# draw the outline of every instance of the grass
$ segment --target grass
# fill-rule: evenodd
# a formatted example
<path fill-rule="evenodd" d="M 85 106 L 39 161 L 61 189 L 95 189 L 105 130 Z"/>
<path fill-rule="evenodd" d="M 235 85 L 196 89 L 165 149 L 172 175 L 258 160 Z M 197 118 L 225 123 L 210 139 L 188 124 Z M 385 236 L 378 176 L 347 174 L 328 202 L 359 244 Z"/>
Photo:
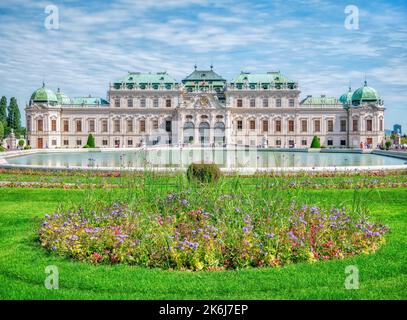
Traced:
<path fill-rule="evenodd" d="M 287 197 L 300 199 L 304 202 L 327 206 L 358 205 L 367 206 L 375 220 L 388 224 L 392 230 L 386 236 L 387 243 L 376 253 L 368 255 L 360 255 L 348 259 L 290 265 L 282 268 L 245 269 L 234 271 L 197 272 L 168 271 L 121 265 L 94 265 L 73 261 L 52 255 L 40 247 L 37 241 L 37 231 L 42 218 L 47 213 L 52 213 L 59 204 L 76 204 L 86 202 L 91 194 L 96 198 L 99 194 L 110 199 L 120 198 L 132 191 L 124 189 L 80 190 L 8 188 L 1 188 L 0 193 L 0 291 L 0 299 L 407 299 L 407 254 L 405 248 L 407 244 L 407 188 L 363 190 L 358 191 L 329 189 L 321 190 L 303 189 L 291 190 L 286 192 Z M 162 184 L 154 186 L 154 178 L 148 178 L 139 183 L 144 191 L 153 195 L 164 194 L 170 189 L 183 188 L 185 181 L 177 178 L 171 178 L 173 183 L 167 186 L 163 177 Z M 60 290 L 47 290 L 44 286 L 45 275 L 44 270 L 47 265 L 57 265 L 60 275 Z M 345 269 L 347 265 L 357 265 L 360 273 L 360 290 L 344 289 Z M 222 188 L 236 191 L 240 180 L 235 177 L 221 181 Z M 263 181 L 258 178 L 250 178 L 253 183 L 247 186 L 254 192 L 264 194 L 272 191 L 258 187 Z"/>

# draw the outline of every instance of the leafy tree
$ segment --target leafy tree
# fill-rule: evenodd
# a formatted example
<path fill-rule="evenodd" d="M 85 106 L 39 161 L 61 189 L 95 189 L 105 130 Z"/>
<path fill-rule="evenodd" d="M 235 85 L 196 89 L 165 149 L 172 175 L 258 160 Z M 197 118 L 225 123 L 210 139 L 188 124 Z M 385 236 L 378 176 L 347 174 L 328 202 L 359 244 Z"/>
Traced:
<path fill-rule="evenodd" d="M 320 140 L 319 137 L 315 136 L 314 136 L 312 141 L 311 144 L 311 148 L 321 148 L 320 144 Z"/>
<path fill-rule="evenodd" d="M 92 134 L 89 134 L 88 137 L 86 145 L 90 148 L 95 148 L 95 142 L 94 138 Z"/>
<path fill-rule="evenodd" d="M 4 126 L 2 121 L 0 121 L 0 141 L 3 140 L 4 136 Z"/>
<path fill-rule="evenodd" d="M 14 130 L 17 131 L 21 129 L 21 115 L 17 104 L 17 100 L 13 97 L 10 99 L 10 103 L 8 109 L 7 123 L 9 128 Z"/>
<path fill-rule="evenodd" d="M 386 150 L 389 150 L 392 145 L 392 142 L 391 141 L 387 141 L 385 142 Z"/>
<path fill-rule="evenodd" d="M 7 123 L 7 98 L 4 96 L 3 96 L 0 101 L 0 122 L 4 123 L 3 124 L 3 130 L 4 128 L 4 127 Z"/>

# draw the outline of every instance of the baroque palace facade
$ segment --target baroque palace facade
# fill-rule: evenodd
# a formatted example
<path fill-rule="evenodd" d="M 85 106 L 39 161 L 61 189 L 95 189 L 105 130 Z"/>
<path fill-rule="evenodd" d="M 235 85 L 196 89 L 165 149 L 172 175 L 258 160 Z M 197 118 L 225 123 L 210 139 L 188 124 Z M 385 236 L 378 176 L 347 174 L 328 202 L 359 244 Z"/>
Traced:
<path fill-rule="evenodd" d="M 34 148 L 69 148 L 84 147 L 89 133 L 93 134 L 97 147 L 134 147 L 159 144 L 183 144 L 213 146 L 237 145 L 285 148 L 291 147 L 309 148 L 314 136 L 318 136 L 323 147 L 359 147 L 363 144 L 374 148 L 384 141 L 384 106 L 377 92 L 366 84 L 354 91 L 350 90 L 338 99 L 324 96 L 315 97 L 309 96 L 301 100 L 299 87 L 297 83 L 288 79 L 279 72 L 268 72 L 263 74 L 241 73 L 230 83 L 212 70 L 197 70 L 195 65 L 195 70 L 179 83 L 165 72 L 155 73 L 130 72 L 124 77 L 110 84 L 107 99 L 91 97 L 70 98 L 59 90 L 55 92 L 43 86 L 34 92 L 25 110 L 28 142 Z"/>

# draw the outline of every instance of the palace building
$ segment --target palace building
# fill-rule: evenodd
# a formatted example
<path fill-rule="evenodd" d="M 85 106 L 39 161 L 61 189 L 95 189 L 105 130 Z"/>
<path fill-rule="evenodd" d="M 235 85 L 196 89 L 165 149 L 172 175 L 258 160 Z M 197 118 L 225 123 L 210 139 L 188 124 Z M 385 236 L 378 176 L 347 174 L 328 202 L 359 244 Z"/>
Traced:
<path fill-rule="evenodd" d="M 103 148 L 123 147 L 127 148 L 159 144 L 183 144 L 205 146 L 257 146 L 275 148 L 309 148 L 314 135 L 319 137 L 322 147 L 358 147 L 362 144 L 375 148 L 384 141 L 384 105 L 376 90 L 366 84 L 352 92 L 351 88 L 339 98 L 320 96 L 307 96 L 301 100 L 298 83 L 288 79 L 278 71 L 259 74 L 242 72 L 230 83 L 214 71 L 212 66 L 208 71 L 196 69 L 180 83 L 165 72 L 151 73 L 130 72 L 125 76 L 110 84 L 107 99 L 92 96 L 71 98 L 58 89 L 55 93 L 44 85 L 33 93 L 25 110 L 28 140 L 32 148 L 77 148 L 85 146 L 89 134 L 93 135 L 97 146 Z"/>

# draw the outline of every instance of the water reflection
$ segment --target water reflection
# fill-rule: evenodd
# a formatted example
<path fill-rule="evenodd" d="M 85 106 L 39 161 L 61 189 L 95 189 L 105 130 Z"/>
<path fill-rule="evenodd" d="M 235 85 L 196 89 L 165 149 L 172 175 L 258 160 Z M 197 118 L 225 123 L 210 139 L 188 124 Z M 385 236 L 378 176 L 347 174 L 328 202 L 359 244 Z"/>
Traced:
<path fill-rule="evenodd" d="M 51 167 L 123 167 L 132 168 L 155 167 L 185 167 L 194 162 L 213 162 L 224 168 L 283 168 L 314 167 L 359 166 L 403 165 L 405 161 L 400 159 L 371 154 L 345 153 L 318 153 L 296 152 L 283 152 L 262 150 L 242 149 L 230 150 L 218 149 L 179 149 L 175 149 L 124 151 L 112 151 L 79 153 L 73 152 L 41 153 L 22 156 L 8 159 L 9 164 L 44 166 Z"/>

